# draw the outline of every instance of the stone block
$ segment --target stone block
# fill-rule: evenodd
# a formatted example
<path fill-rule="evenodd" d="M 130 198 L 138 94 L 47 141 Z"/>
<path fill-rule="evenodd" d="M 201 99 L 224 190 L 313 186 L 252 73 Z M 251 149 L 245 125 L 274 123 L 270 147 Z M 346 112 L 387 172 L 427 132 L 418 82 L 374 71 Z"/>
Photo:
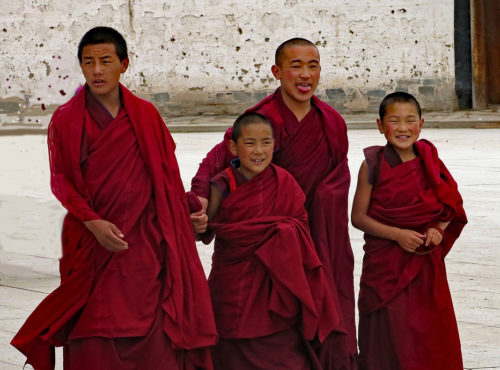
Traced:
<path fill-rule="evenodd" d="M 170 100 L 170 96 L 168 92 L 162 92 L 164 93 L 159 93 L 153 94 L 153 101 L 156 103 L 164 103 L 169 101 Z"/>
<path fill-rule="evenodd" d="M 20 103 L 14 102 L 0 102 L 0 113 L 18 113 L 20 110 Z"/>
<path fill-rule="evenodd" d="M 430 95 L 434 95 L 434 86 L 420 86 L 418 89 L 418 93 L 426 96 Z"/>

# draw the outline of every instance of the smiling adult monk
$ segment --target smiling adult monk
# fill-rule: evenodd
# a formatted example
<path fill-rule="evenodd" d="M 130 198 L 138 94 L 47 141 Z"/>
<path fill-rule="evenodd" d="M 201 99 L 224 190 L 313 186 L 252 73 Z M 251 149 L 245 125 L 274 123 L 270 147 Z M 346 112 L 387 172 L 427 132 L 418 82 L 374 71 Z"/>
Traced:
<path fill-rule="evenodd" d="M 64 346 L 64 369 L 188 369 L 213 367 L 207 347 L 214 344 L 217 336 L 205 276 L 196 250 L 184 191 L 174 153 L 174 143 L 157 110 L 149 103 L 136 97 L 119 82 L 121 74 L 127 70 L 129 62 L 126 43 L 122 35 L 112 28 L 96 26 L 84 35 L 78 47 L 78 59 L 87 84 L 67 103 L 57 109 L 49 126 L 48 135 L 52 191 L 68 212 L 64 220 L 62 238 L 63 252 L 60 264 L 61 284 L 35 310 L 14 338 L 12 344 L 27 356 L 27 362 L 41 370 L 54 368 L 54 346 Z"/>
<path fill-rule="evenodd" d="M 306 196 L 306 206 L 313 240 L 319 257 L 324 267 L 341 320 L 336 329 L 316 351 L 323 369 L 355 369 L 357 349 L 355 330 L 353 271 L 354 261 L 348 233 L 348 218 L 347 213 L 350 176 L 347 161 L 348 142 L 345 122 L 337 111 L 313 95 L 319 83 L 321 69 L 319 52 L 315 45 L 306 39 L 294 38 L 283 43 L 277 48 L 272 73 L 281 85 L 274 93 L 249 110 L 263 115 L 272 123 L 275 142 L 273 163 L 289 171 L 301 187 Z M 198 222 L 198 232 L 204 232 L 199 211 L 206 208 L 210 190 L 210 179 L 216 174 L 229 166 L 234 157 L 229 150 L 228 143 L 231 139 L 232 132 L 230 128 L 224 136 L 224 140 L 213 148 L 202 162 L 196 175 L 192 181 L 191 194 L 195 194 L 200 202 L 196 208 L 196 197 L 191 197 L 192 218 Z"/>

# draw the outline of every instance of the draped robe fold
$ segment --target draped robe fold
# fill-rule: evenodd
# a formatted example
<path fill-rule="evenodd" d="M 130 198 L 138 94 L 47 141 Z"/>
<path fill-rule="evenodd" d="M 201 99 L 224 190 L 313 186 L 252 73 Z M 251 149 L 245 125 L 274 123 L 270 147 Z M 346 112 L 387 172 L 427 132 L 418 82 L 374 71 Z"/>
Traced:
<path fill-rule="evenodd" d="M 54 369 L 54 347 L 89 338 L 145 338 L 149 347 L 152 334 L 162 338 L 162 345 L 168 345 L 183 358 L 178 363 L 180 368 L 197 366 L 211 368 L 207 347 L 214 344 L 217 338 L 205 276 L 196 250 L 183 187 L 174 153 L 175 145 L 164 123 L 153 105 L 136 97 L 120 84 L 123 106 L 116 118 L 97 135 L 91 132 L 90 116 L 85 103 L 85 88 L 55 112 L 49 127 L 49 153 L 51 169 L 51 185 L 53 193 L 69 211 L 64 220 L 62 238 L 63 253 L 60 262 L 61 285 L 39 304 L 13 339 L 12 344 L 27 356 L 27 361 L 37 369 Z M 87 230 L 82 221 L 104 219 L 113 223 L 124 233 L 130 249 L 117 253 L 109 252 L 99 245 L 91 232 Z M 149 362 L 148 368 L 162 365 Z M 196 349 L 184 356 L 184 350 Z M 136 359 L 145 356 L 139 350 Z"/>
<path fill-rule="evenodd" d="M 339 327 L 339 314 L 336 310 L 322 265 L 318 258 L 307 225 L 307 214 L 303 206 L 305 198 L 301 189 L 291 175 L 284 170 L 271 164 L 266 170 L 242 185 L 224 199 L 213 221 L 209 225 L 210 235 L 203 240 L 208 243 L 215 232 L 216 238 L 209 284 L 218 331 L 222 340 L 235 339 L 249 339 L 270 336 L 298 327 L 301 334 L 307 341 L 317 337 L 322 343 L 330 332 Z M 252 369 L 257 359 L 261 364 L 259 368 L 273 369 L 278 368 L 303 369 L 303 363 L 294 363 L 294 352 L 293 332 L 279 340 L 275 339 L 272 353 L 267 349 L 255 352 L 245 359 L 245 363 L 232 364 L 224 368 Z M 216 356 L 229 360 L 234 355 L 226 351 Z M 289 362 L 275 364 L 277 358 Z M 247 346 L 252 345 L 251 341 L 246 341 Z M 269 343 L 272 339 L 265 338 Z M 215 364 L 219 358 L 214 358 Z"/>
<path fill-rule="evenodd" d="M 368 215 L 381 223 L 424 233 L 427 228 L 441 221 L 450 221 L 441 244 L 432 248 L 419 247 L 416 254 L 407 253 L 396 242 L 365 234 L 365 250 L 358 303 L 360 316 L 359 323 L 360 368 L 374 370 L 463 369 L 459 336 L 446 274 L 444 259 L 467 222 L 457 184 L 438 156 L 436 148 L 427 140 L 421 140 L 415 143 L 416 159 L 390 166 L 390 147 L 371 147 L 364 150 L 370 173 L 375 167 L 378 173 L 377 180 L 373 185 Z"/>
<path fill-rule="evenodd" d="M 286 106 L 281 97 L 280 88 L 274 93 L 249 110 L 257 112 L 267 117 L 271 122 L 275 139 L 275 151 L 272 163 L 284 168 L 292 174 L 306 195 L 306 209 L 308 213 L 311 232 L 315 247 L 325 271 L 326 275 L 337 310 L 340 314 L 340 326 L 317 349 L 323 369 L 355 369 L 357 349 L 355 329 L 353 271 L 354 259 L 348 233 L 348 193 L 350 181 L 350 175 L 347 162 L 348 143 L 346 125 L 341 116 L 331 107 L 314 96 L 311 102 L 312 108 L 303 120 L 298 122 L 295 116 Z M 210 179 L 229 165 L 233 157 L 228 149 L 228 142 L 231 138 L 231 128 L 224 135 L 224 141 L 215 146 L 201 163 L 198 171 L 192 182 L 191 193 L 208 198 Z M 190 204 L 194 205 L 196 200 L 192 196 Z"/>

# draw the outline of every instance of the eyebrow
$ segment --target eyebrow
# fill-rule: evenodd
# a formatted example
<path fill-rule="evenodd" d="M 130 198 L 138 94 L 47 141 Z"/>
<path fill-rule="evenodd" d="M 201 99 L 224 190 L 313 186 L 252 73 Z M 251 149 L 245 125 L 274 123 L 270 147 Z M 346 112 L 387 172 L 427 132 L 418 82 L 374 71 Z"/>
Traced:
<path fill-rule="evenodd" d="M 112 55 L 110 54 L 106 55 L 105 55 L 98 58 L 99 59 L 105 59 L 112 58 Z M 91 56 L 83 56 L 83 59 L 95 59 L 95 57 Z"/>
<path fill-rule="evenodd" d="M 307 61 L 305 61 L 307 63 L 319 63 L 319 60 L 315 59 Z M 305 62 L 303 60 L 299 59 L 295 59 L 291 61 L 290 62 L 290 63 L 303 62 Z"/>

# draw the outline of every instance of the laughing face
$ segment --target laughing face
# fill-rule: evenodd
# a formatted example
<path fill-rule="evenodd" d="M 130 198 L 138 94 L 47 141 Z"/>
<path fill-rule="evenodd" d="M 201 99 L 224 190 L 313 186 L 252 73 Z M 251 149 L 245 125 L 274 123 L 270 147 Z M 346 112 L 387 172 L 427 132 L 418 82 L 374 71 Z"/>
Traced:
<path fill-rule="evenodd" d="M 274 145 L 274 141 L 271 127 L 267 124 L 259 122 L 247 124 L 241 127 L 241 134 L 235 143 L 232 139 L 229 143 L 229 148 L 233 155 L 237 156 L 240 161 L 239 170 L 248 180 L 265 170 L 272 160 Z"/>
<path fill-rule="evenodd" d="M 397 152 L 403 161 L 411 159 L 415 156 L 413 149 L 413 145 L 418 139 L 424 121 L 420 116 L 414 104 L 407 102 L 397 102 L 391 104 L 386 107 L 386 112 L 382 121 L 377 119 L 379 131 L 384 134 L 387 140 Z"/>
<path fill-rule="evenodd" d="M 318 49 L 312 45 L 307 46 L 291 46 L 284 49 L 283 55 L 280 59 L 280 64 L 272 66 L 272 71 L 276 79 L 280 80 L 281 84 L 281 93 L 286 105 L 290 107 L 294 107 L 306 104 L 310 104 L 310 100 L 318 86 L 321 68 Z"/>
<path fill-rule="evenodd" d="M 82 61 L 80 66 L 90 90 L 99 100 L 105 99 L 115 94 L 119 95 L 119 82 L 121 74 L 127 70 L 129 61 L 127 57 L 121 62 L 117 54 L 113 43 L 103 43 L 101 44 L 90 44 L 85 46 L 82 50 Z"/>

